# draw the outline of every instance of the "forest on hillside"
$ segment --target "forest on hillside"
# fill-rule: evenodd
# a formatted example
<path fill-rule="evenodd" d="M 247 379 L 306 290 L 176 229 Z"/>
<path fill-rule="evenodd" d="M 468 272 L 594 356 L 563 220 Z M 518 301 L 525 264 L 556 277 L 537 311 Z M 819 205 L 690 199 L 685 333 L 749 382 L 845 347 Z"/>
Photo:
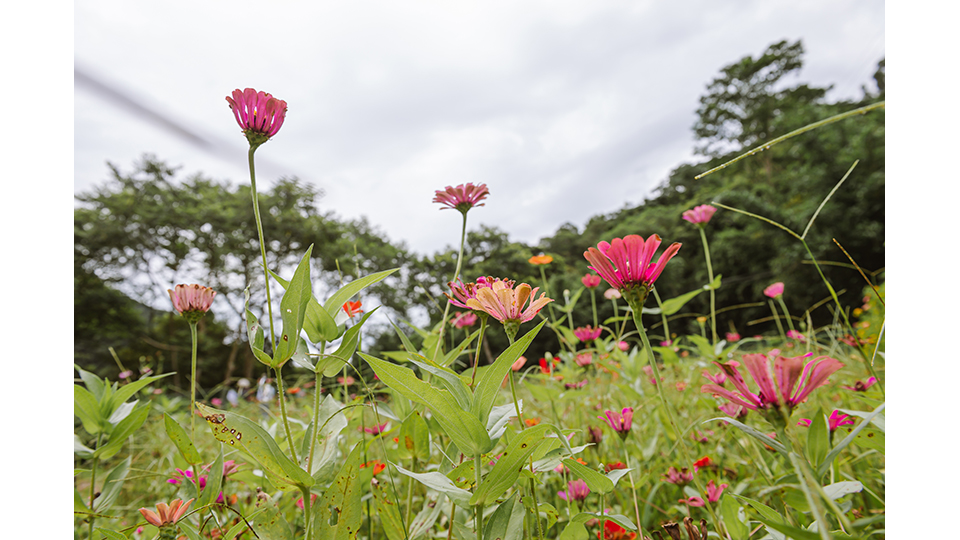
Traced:
<path fill-rule="evenodd" d="M 811 253 L 849 311 L 863 305 L 865 278 L 880 286 L 885 264 L 884 112 L 882 107 L 812 130 L 702 178 L 695 177 L 751 149 L 804 126 L 884 100 L 884 63 L 882 59 L 859 100 L 827 101 L 828 88 L 784 84 L 803 64 L 803 43 L 780 42 L 757 57 L 747 56 L 723 68 L 702 94 L 694 127 L 699 162 L 679 164 L 644 202 L 578 224 L 566 223 L 533 246 L 511 240 L 506 232 L 487 226 L 467 233 L 461 274 L 466 282 L 480 276 L 506 277 L 546 288 L 562 307 L 565 295 L 579 298 L 569 315 L 577 325 L 593 322 L 591 299 L 580 280 L 588 270 L 582 252 L 601 241 L 632 234 L 658 234 L 667 242 L 683 242 L 684 248 L 671 262 L 670 279 L 656 285 L 662 301 L 701 289 L 709 282 L 698 228 L 681 219 L 681 213 L 701 204 L 717 204 L 762 216 L 800 233 L 816 213 L 818 219 L 805 237 L 809 250 L 775 225 L 720 207 L 707 228 L 714 274 L 723 275 L 716 296 L 718 333 L 735 332 L 743 336 L 777 332 L 762 289 L 777 281 L 785 283 L 784 301 L 798 324 L 824 325 L 836 318 Z M 266 303 L 254 226 L 249 186 L 218 182 L 199 173 L 188 176 L 148 154 L 129 171 L 111 165 L 109 180 L 92 191 L 78 194 L 75 212 L 75 364 L 115 380 L 120 371 L 178 372 L 169 382 L 183 389 L 188 380 L 178 374 L 190 363 L 189 330 L 174 310 L 159 311 L 148 306 L 162 305 L 173 277 L 188 272 L 206 276 L 205 283 L 225 299 L 199 325 L 198 383 L 213 394 L 241 376 L 253 380 L 266 371 L 251 355 L 243 322 L 244 290 L 249 288 L 252 306 Z M 365 292 L 364 306 L 382 305 L 378 319 L 365 326 L 365 348 L 374 356 L 402 348 L 391 321 L 415 342 L 441 322 L 448 282 L 458 265 L 456 249 L 424 255 L 413 253 L 364 220 L 345 220 L 324 209 L 319 188 L 289 177 L 260 193 L 264 229 L 270 231 L 268 266 L 281 274 L 295 266 L 308 245 L 318 246 L 310 263 L 317 298 L 358 277 L 399 266 L 400 270 Z M 698 294 L 667 319 L 670 334 L 700 333 L 698 318 L 710 314 L 709 294 Z M 529 347 L 527 357 L 559 352 L 558 335 L 544 330 Z M 600 289 L 596 301 L 600 324 L 616 315 Z M 650 335 L 667 341 L 661 315 L 647 315 Z M 507 338 L 491 331 L 487 347 L 503 351 Z M 553 257 L 549 265 L 532 265 L 528 259 L 541 254 Z M 849 171 L 849 176 L 821 209 L 821 202 Z M 446 333 L 450 343 L 464 335 L 462 329 Z"/>

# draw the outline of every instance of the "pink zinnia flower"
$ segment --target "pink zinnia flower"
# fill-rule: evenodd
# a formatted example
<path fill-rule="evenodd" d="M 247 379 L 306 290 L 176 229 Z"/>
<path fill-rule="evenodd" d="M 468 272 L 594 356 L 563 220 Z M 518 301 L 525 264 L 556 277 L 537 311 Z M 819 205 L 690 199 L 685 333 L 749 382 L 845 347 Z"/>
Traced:
<path fill-rule="evenodd" d="M 476 297 L 468 299 L 466 303 L 469 308 L 487 313 L 503 323 L 513 322 L 517 324 L 529 321 L 544 307 L 553 300 L 541 293 L 540 298 L 535 298 L 539 288 L 531 288 L 527 283 L 522 283 L 514 290 L 509 282 L 499 280 L 492 283 L 491 287 L 479 288 L 476 292 Z"/>
<path fill-rule="evenodd" d="M 477 315 L 472 311 L 470 312 L 462 312 L 455 315 L 451 321 L 451 324 L 460 329 L 473 326 L 477 321 Z"/>
<path fill-rule="evenodd" d="M 833 432 L 840 427 L 846 425 L 852 425 L 856 423 L 852 416 L 842 413 L 838 410 L 834 410 L 828 418 L 828 427 L 830 432 Z M 812 420 L 803 418 L 796 424 L 803 427 L 808 427 L 812 424 Z"/>
<path fill-rule="evenodd" d="M 581 279 L 581 281 L 585 287 L 591 289 L 595 288 L 599 286 L 602 280 L 599 275 L 589 273 L 584 275 Z"/>
<path fill-rule="evenodd" d="M 363 428 L 363 431 L 370 434 L 377 435 L 381 433 L 387 429 L 389 423 L 385 422 L 382 424 Z"/>
<path fill-rule="evenodd" d="M 660 257 L 656 263 L 652 262 L 653 257 L 661 243 L 661 238 L 655 234 L 644 240 L 640 235 L 629 235 L 621 239 L 616 237 L 610 244 L 602 240 L 596 248 L 590 247 L 583 255 L 591 264 L 590 268 L 595 271 L 612 287 L 625 294 L 628 301 L 634 309 L 639 309 L 656 280 L 660 275 L 668 261 L 676 254 L 681 247 L 681 243 L 672 243 Z"/>
<path fill-rule="evenodd" d="M 706 490 L 707 500 L 710 502 L 718 502 L 721 496 L 723 491 L 729 485 L 724 483 L 716 487 L 714 480 L 710 480 L 706 486 Z"/>
<path fill-rule="evenodd" d="M 733 418 L 738 419 L 744 418 L 747 414 L 748 409 L 744 407 L 735 403 L 731 403 L 727 402 L 729 403 L 724 403 L 718 406 L 719 410 L 724 413 Z"/>
<path fill-rule="evenodd" d="M 701 205 L 682 213 L 682 219 L 687 221 L 696 225 L 703 225 L 710 221 L 713 215 L 717 210 L 716 208 L 710 205 Z"/>
<path fill-rule="evenodd" d="M 522 356 L 520 356 L 512 365 L 511 369 L 513 370 L 511 371 L 519 371 L 524 366 L 527 361 L 526 357 Z"/>
<path fill-rule="evenodd" d="M 625 341 L 621 341 L 618 343 L 618 347 L 621 351 L 625 352 L 629 350 L 630 348 L 630 344 Z"/>
<path fill-rule="evenodd" d="M 679 499 L 678 502 L 682 504 L 686 504 L 690 506 L 697 507 L 704 507 L 705 503 L 702 498 L 695 496 L 685 499 Z"/>
<path fill-rule="evenodd" d="M 593 358 L 591 353 L 584 353 L 578 354 L 575 358 L 575 363 L 580 367 L 585 367 L 591 365 L 593 362 Z"/>
<path fill-rule="evenodd" d="M 190 322 L 197 322 L 210 309 L 216 293 L 212 288 L 207 287 L 196 284 L 187 285 L 183 284 L 178 284 L 172 290 L 168 288 L 168 292 L 175 309 Z"/>
<path fill-rule="evenodd" d="M 445 208 L 455 209 L 465 214 L 472 208 L 476 206 L 482 206 L 485 204 L 480 202 L 490 194 L 486 184 L 475 185 L 471 183 L 459 185 L 455 187 L 447 186 L 444 191 L 436 190 L 433 202 L 442 204 Z"/>
<path fill-rule="evenodd" d="M 156 513 L 146 508 L 140 508 L 139 511 L 148 522 L 157 527 L 162 527 L 175 524 L 181 519 L 194 499 L 192 498 L 185 503 L 180 499 L 175 499 L 168 505 L 162 502 L 156 504 Z"/>
<path fill-rule="evenodd" d="M 632 407 L 625 407 L 620 414 L 618 412 L 607 410 L 605 412 L 606 418 L 599 416 L 598 418 L 606 421 L 611 428 L 623 439 L 629 434 L 631 427 L 634 412 Z"/>
<path fill-rule="evenodd" d="M 568 482 L 568 489 L 566 492 L 562 491 L 558 491 L 558 496 L 564 500 L 568 500 L 581 501 L 585 500 L 590 491 L 585 481 L 579 479 Z"/>
<path fill-rule="evenodd" d="M 701 375 L 712 383 L 721 386 L 723 386 L 727 379 L 726 374 L 722 370 L 715 375 L 710 374 L 708 371 L 704 370 Z"/>
<path fill-rule="evenodd" d="M 740 334 L 739 334 L 735 332 L 730 332 L 726 333 L 726 340 L 729 342 L 735 342 L 740 340 L 741 338 Z"/>
<path fill-rule="evenodd" d="M 604 293 L 604 297 L 609 300 L 620 299 L 622 296 L 619 290 L 613 288 L 609 288 Z"/>
<path fill-rule="evenodd" d="M 244 133 L 253 148 L 257 147 L 267 141 L 278 132 L 284 121 L 287 108 L 287 103 L 274 97 L 268 93 L 248 88 L 242 91 L 238 89 L 233 91 L 231 99 L 229 95 L 226 99 Z"/>
<path fill-rule="evenodd" d="M 678 485 L 685 485 L 693 480 L 693 473 L 689 471 L 686 467 L 684 467 L 678 471 L 675 467 L 671 466 L 668 470 L 668 472 L 662 475 L 664 481 Z"/>
<path fill-rule="evenodd" d="M 491 288 L 493 283 L 499 281 L 503 281 L 511 288 L 516 282 L 512 280 L 501 280 L 497 278 L 481 276 L 477 278 L 476 282 L 464 283 L 458 279 L 458 283 L 448 282 L 450 288 L 453 296 L 448 293 L 443 293 L 452 305 L 465 309 L 472 309 L 466 303 L 470 298 L 475 298 L 479 289 L 484 288 Z"/>
<path fill-rule="evenodd" d="M 219 398 L 213 398 L 210 400 L 211 404 L 215 407 L 219 407 L 222 406 L 222 400 Z"/>
<path fill-rule="evenodd" d="M 582 342 L 590 341 L 598 339 L 602 332 L 602 328 L 594 328 L 589 325 L 585 327 L 579 327 L 573 330 L 574 335 Z"/>
<path fill-rule="evenodd" d="M 181 481 L 185 479 L 194 482 L 194 476 L 192 470 L 183 470 L 176 467 L 177 474 L 175 477 L 168 479 L 168 483 L 176 485 L 180 485 Z M 200 475 L 198 485 L 200 489 L 206 488 L 207 476 L 205 475 Z"/>
<path fill-rule="evenodd" d="M 853 391 L 863 392 L 876 383 L 877 379 L 875 377 L 871 377 L 864 382 L 857 380 L 853 386 L 843 386 L 842 388 Z"/>
<path fill-rule="evenodd" d="M 581 380 L 581 381 L 574 383 L 565 383 L 565 388 L 569 390 L 572 389 L 578 389 L 582 388 L 586 386 L 587 382 L 586 380 Z"/>
<path fill-rule="evenodd" d="M 738 391 L 733 392 L 715 384 L 702 385 L 701 391 L 717 394 L 731 402 L 753 410 L 763 411 L 777 408 L 781 401 L 790 410 L 807 398 L 812 391 L 826 383 L 829 376 L 845 365 L 833 358 L 822 356 L 815 358 L 804 364 L 804 359 L 810 357 L 812 353 L 791 358 L 779 356 L 779 351 L 771 351 L 771 356 L 776 355 L 772 362 L 764 354 L 748 354 L 743 356 L 743 364 L 760 389 L 758 394 L 751 392 L 736 366 L 727 363 L 713 362 L 724 371 Z"/>
<path fill-rule="evenodd" d="M 771 285 L 764 289 L 763 294 L 770 298 L 776 298 L 784 293 L 784 282 L 778 282 Z"/>
<path fill-rule="evenodd" d="M 801 342 L 807 341 L 804 335 L 794 330 L 787 330 L 786 336 L 791 339 L 795 339 Z"/>

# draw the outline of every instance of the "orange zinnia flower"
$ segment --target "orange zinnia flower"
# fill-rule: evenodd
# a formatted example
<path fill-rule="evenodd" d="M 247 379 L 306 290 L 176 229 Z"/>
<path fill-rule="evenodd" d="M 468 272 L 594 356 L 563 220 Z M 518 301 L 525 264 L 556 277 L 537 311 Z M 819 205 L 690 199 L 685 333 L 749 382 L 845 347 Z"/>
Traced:
<path fill-rule="evenodd" d="M 541 255 L 543 254 L 531 257 L 528 261 L 530 264 L 537 265 L 544 265 L 549 264 L 553 261 L 553 257 L 548 255 Z"/>

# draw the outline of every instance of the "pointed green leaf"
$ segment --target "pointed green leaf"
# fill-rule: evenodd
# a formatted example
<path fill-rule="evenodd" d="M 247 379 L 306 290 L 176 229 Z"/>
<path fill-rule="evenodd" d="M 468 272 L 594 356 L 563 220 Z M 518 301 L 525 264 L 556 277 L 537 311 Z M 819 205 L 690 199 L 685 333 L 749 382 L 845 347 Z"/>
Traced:
<path fill-rule="evenodd" d="M 453 396 L 447 391 L 436 388 L 416 377 L 411 370 L 359 352 L 360 356 L 366 360 L 382 382 L 412 401 L 423 404 L 429 407 L 446 433 L 463 452 L 471 455 L 488 451 L 492 445 L 484 427 L 475 416 L 462 410 Z"/>
<path fill-rule="evenodd" d="M 484 372 L 477 382 L 474 390 L 473 411 L 480 422 L 485 425 L 505 377 L 511 370 L 513 363 L 525 352 L 529 345 L 547 321 L 545 320 L 506 349 Z"/>
<path fill-rule="evenodd" d="M 516 496 L 508 498 L 500 504 L 494 513 L 488 518 L 484 527 L 484 532 L 483 537 L 489 539 L 512 540 L 520 540 L 522 537 L 525 512 L 524 505 L 516 503 Z"/>
<path fill-rule="evenodd" d="M 402 519 L 395 498 L 389 495 L 386 488 L 387 483 L 377 481 L 375 477 L 371 484 L 371 489 L 375 503 L 375 514 L 379 519 L 388 540 L 403 540 L 405 536 Z"/>
<path fill-rule="evenodd" d="M 524 465 L 529 465 L 530 456 L 543 444 L 548 443 L 544 438 L 546 432 L 557 429 L 549 424 L 540 424 L 523 431 L 513 437 L 510 443 L 493 468 L 487 475 L 470 500 L 470 505 L 487 504 L 497 499 L 511 487 L 515 484 Z"/>
<path fill-rule="evenodd" d="M 120 492 L 123 483 L 129 471 L 132 457 L 128 457 L 109 472 L 103 484 L 100 497 L 95 499 L 93 505 L 94 512 L 103 512 L 109 509 Z"/>
<path fill-rule="evenodd" d="M 724 524 L 726 528 L 733 540 L 747 540 L 749 533 L 749 529 L 745 521 L 745 513 L 743 519 L 741 519 L 741 505 L 733 498 L 725 494 L 721 497 L 720 506 L 720 513 Z"/>
<path fill-rule="evenodd" d="M 98 403 L 94 395 L 82 386 L 78 385 L 74 385 L 74 414 L 80 419 L 85 430 L 92 435 L 98 435 L 102 430 L 102 426 L 106 423 L 106 419 L 101 416 Z"/>
<path fill-rule="evenodd" d="M 701 422 L 704 424 L 708 422 L 721 420 L 732 424 L 746 434 L 754 438 L 764 444 L 774 449 L 785 457 L 788 455 L 786 448 L 782 443 L 755 429 L 729 417 L 718 417 Z"/>
<path fill-rule="evenodd" d="M 871 414 L 866 416 L 863 421 L 852 430 L 842 441 L 835 445 L 833 449 L 829 452 L 822 462 L 817 468 L 817 477 L 822 478 L 827 472 L 833 461 L 839 453 L 849 445 L 866 426 L 870 425 L 871 420 L 882 412 L 885 407 L 885 403 L 878 406 Z"/>
<path fill-rule="evenodd" d="M 165 430 L 168 436 L 174 443 L 181 455 L 188 464 L 197 465 L 202 463 L 202 458 L 184 429 L 171 417 L 164 412 L 164 420 Z"/>
<path fill-rule="evenodd" d="M 201 507 L 215 502 L 222 489 L 224 464 L 223 445 L 221 445 L 217 453 L 217 457 L 209 470 L 207 483 L 197 500 L 196 507 Z"/>
<path fill-rule="evenodd" d="M 467 386 L 460 377 L 460 376 L 447 368 L 431 365 L 432 361 L 422 356 L 415 354 L 410 354 L 410 362 L 417 366 L 422 370 L 431 374 L 438 378 L 439 383 L 449 392 L 453 395 L 461 409 L 465 411 L 469 411 L 473 396 Z"/>
<path fill-rule="evenodd" d="M 111 403 L 110 407 L 111 413 L 118 407 L 140 390 L 153 382 L 169 376 L 173 375 L 173 372 L 169 372 L 160 375 L 145 377 L 133 382 L 127 384 L 119 388 L 116 393 L 111 396 Z"/>
<path fill-rule="evenodd" d="M 95 529 L 103 534 L 105 538 L 112 540 L 127 540 L 127 537 L 121 533 L 116 531 L 100 528 L 99 527 Z"/>
<path fill-rule="evenodd" d="M 403 346 L 408 353 L 417 354 L 419 350 L 413 344 L 403 331 L 391 320 L 390 322 L 399 338 Z"/>
<path fill-rule="evenodd" d="M 116 425 L 111 433 L 109 442 L 105 445 L 98 448 L 94 453 L 94 457 L 105 460 L 114 456 L 122 447 L 133 432 L 140 428 L 146 419 L 151 407 L 147 405 L 143 405 L 134 409 L 134 411 Z"/>
<path fill-rule="evenodd" d="M 333 317 L 323 308 L 312 294 L 307 303 L 303 328 L 306 332 L 308 337 L 312 343 L 317 343 L 333 341 L 339 336 L 339 329 Z M 280 283 L 285 289 L 289 289 L 289 282 L 270 270 L 270 275 Z"/>
<path fill-rule="evenodd" d="M 281 300 L 280 310 L 281 308 L 282 329 L 281 334 L 276 344 L 276 350 L 273 357 L 273 368 L 281 366 L 293 356 L 299 343 L 300 332 L 303 327 L 308 303 L 312 298 L 312 284 L 310 278 L 310 258 L 313 248 L 312 244 L 307 250 L 297 267 Z"/>
<path fill-rule="evenodd" d="M 264 342 L 265 344 L 264 332 L 256 316 L 248 308 L 250 296 L 249 289 L 245 289 L 244 293 L 245 299 L 245 321 L 247 332 L 249 345 L 257 360 L 268 366 L 272 366 L 272 359 L 264 351 Z"/>
<path fill-rule="evenodd" d="M 347 427 L 348 422 L 343 412 L 345 410 L 339 402 L 331 396 L 327 394 L 320 405 L 319 412 L 314 414 L 314 419 L 308 428 L 302 443 L 300 454 L 303 468 L 311 471 L 317 485 L 324 485 L 332 481 L 338 470 L 337 460 L 339 449 L 337 443 L 340 432 Z M 317 441 L 313 453 L 313 460 L 311 465 L 308 469 L 305 464 L 310 457 L 310 450 L 311 436 L 316 424 L 320 426 L 317 435 Z"/>
<path fill-rule="evenodd" d="M 322 357 L 318 360 L 316 370 L 323 373 L 325 377 L 332 377 L 343 368 L 345 364 L 349 362 L 359 346 L 362 327 L 367 320 L 380 306 L 364 314 L 358 322 L 345 331 L 339 347 L 329 356 Z"/>
<path fill-rule="evenodd" d="M 812 420 L 811 424 L 808 429 L 806 450 L 807 456 L 811 464 L 816 468 L 824 459 L 830 450 L 829 445 L 829 432 L 827 423 L 822 410 L 818 409 Z"/>
<path fill-rule="evenodd" d="M 446 355 L 439 363 L 440 365 L 445 367 L 451 365 L 455 359 L 459 357 L 470 344 L 479 334 L 479 329 L 471 333 L 454 349 L 448 353 Z"/>
<path fill-rule="evenodd" d="M 438 493 L 436 499 L 426 501 L 422 509 L 411 522 L 409 540 L 415 540 L 427 534 L 432 528 L 438 517 L 446 499 L 446 495 L 442 493 Z"/>
<path fill-rule="evenodd" d="M 312 510 L 312 530 L 314 539 L 333 540 L 357 539 L 362 519 L 361 495 L 362 487 L 359 478 L 362 451 L 364 446 L 361 441 L 353 449 L 347 458 L 333 483 L 316 502 Z"/>
<path fill-rule="evenodd" d="M 314 479 L 283 453 L 272 437 L 258 425 L 237 414 L 212 408 L 200 403 L 196 404 L 209 426 L 215 438 L 222 443 L 241 448 L 259 463 L 270 481 L 280 490 L 287 491 L 304 487 L 308 488 L 314 484 Z"/>
<path fill-rule="evenodd" d="M 602 494 L 606 494 L 612 492 L 614 488 L 614 484 L 612 480 L 603 474 L 587 467 L 572 459 L 569 458 L 562 461 L 571 471 L 575 475 L 584 480 L 591 491 Z"/>
<path fill-rule="evenodd" d="M 288 540 L 293 538 L 291 528 L 280 510 L 279 505 L 269 500 L 263 503 L 264 508 L 250 519 L 251 525 L 259 540 Z"/>
<path fill-rule="evenodd" d="M 104 381 L 92 373 L 84 370 L 75 364 L 75 370 L 79 373 L 80 377 L 87 389 L 94 397 L 95 401 L 99 402 L 104 392 Z"/>
<path fill-rule="evenodd" d="M 425 486 L 434 490 L 445 494 L 459 506 L 469 509 L 469 502 L 472 494 L 468 491 L 458 487 L 446 476 L 439 472 L 415 473 L 393 464 L 397 471 L 416 480 Z"/>
<path fill-rule="evenodd" d="M 401 459 L 415 459 L 425 462 L 429 460 L 430 456 L 430 438 L 429 429 L 425 421 L 418 412 L 413 412 L 402 422 L 398 438 L 399 442 L 398 447 L 398 454 Z"/>
<path fill-rule="evenodd" d="M 395 268 L 366 276 L 355 280 L 345 285 L 335 293 L 325 302 L 323 308 L 334 318 L 345 302 L 365 288 L 382 280 L 398 270 L 400 268 Z"/>

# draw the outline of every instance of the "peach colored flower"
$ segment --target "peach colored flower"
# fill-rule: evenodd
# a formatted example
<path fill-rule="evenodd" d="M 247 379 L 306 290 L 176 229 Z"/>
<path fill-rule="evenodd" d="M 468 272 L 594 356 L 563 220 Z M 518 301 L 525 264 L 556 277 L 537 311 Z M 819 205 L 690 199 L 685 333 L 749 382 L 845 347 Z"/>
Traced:
<path fill-rule="evenodd" d="M 168 293 L 175 308 L 183 317 L 188 317 L 188 314 L 194 314 L 198 313 L 202 317 L 210 308 L 214 299 L 216 292 L 211 288 L 195 284 L 188 285 L 182 284 L 178 284 L 172 290 L 168 288 Z"/>
<path fill-rule="evenodd" d="M 553 300 L 546 297 L 544 292 L 534 300 L 540 288 L 531 288 L 527 283 L 522 283 L 514 290 L 509 282 L 497 280 L 488 288 L 479 288 L 476 292 L 476 298 L 470 298 L 465 302 L 470 309 L 486 312 L 501 322 L 511 321 L 520 323 L 529 321 L 544 307 Z"/>
<path fill-rule="evenodd" d="M 156 504 L 156 513 L 146 508 L 140 508 L 139 511 L 148 522 L 157 527 L 175 524 L 181 519 L 186 512 L 189 506 L 195 499 L 192 498 L 185 503 L 180 499 L 175 499 L 168 505 L 162 502 Z"/>
<path fill-rule="evenodd" d="M 701 205 L 682 213 L 682 219 L 687 221 L 696 225 L 703 225 L 710 221 L 713 215 L 717 210 L 716 208 L 710 205 Z"/>

